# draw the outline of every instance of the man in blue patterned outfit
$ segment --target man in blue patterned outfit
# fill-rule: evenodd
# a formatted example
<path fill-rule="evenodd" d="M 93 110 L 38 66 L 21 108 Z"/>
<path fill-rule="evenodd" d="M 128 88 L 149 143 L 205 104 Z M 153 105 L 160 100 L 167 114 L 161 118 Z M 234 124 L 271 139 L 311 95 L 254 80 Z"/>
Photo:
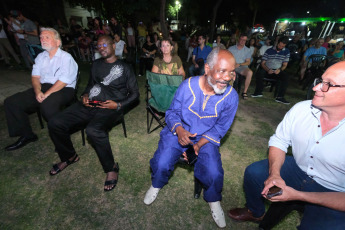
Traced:
<path fill-rule="evenodd" d="M 226 225 L 223 211 L 220 205 L 224 172 L 222 166 L 221 157 L 219 152 L 220 140 L 226 134 L 232 123 L 238 106 L 238 97 L 237 93 L 229 84 L 231 80 L 235 80 L 235 60 L 232 54 L 227 50 L 216 48 L 208 55 L 205 67 L 205 75 L 189 78 L 181 84 L 177 91 L 170 107 L 166 113 L 166 121 L 167 125 L 161 132 L 158 148 L 150 162 L 152 170 L 152 185 L 145 195 L 144 203 L 150 205 L 156 198 L 160 189 L 167 184 L 170 175 L 181 154 L 191 145 L 198 157 L 194 170 L 194 175 L 203 185 L 205 189 L 204 194 L 204 199 L 209 203 L 214 220 L 219 227 L 225 227 Z"/>

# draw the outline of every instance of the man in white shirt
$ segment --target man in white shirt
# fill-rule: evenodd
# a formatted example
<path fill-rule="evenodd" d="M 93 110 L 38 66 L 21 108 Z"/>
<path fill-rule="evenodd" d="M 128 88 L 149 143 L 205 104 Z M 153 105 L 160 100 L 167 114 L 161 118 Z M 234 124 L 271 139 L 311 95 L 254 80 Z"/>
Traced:
<path fill-rule="evenodd" d="M 265 213 L 264 197 L 273 202 L 302 201 L 304 206 L 304 213 L 298 229 L 345 229 L 345 156 L 344 152 L 345 144 L 345 62 L 340 62 L 330 67 L 323 75 L 321 79 L 317 79 L 314 87 L 315 95 L 312 101 L 304 101 L 297 104 L 286 114 L 283 120 L 278 126 L 276 132 L 270 139 L 268 160 L 256 162 L 247 167 L 244 177 L 244 188 L 246 195 L 246 207 L 229 210 L 229 217 L 239 221 L 261 221 Z M 271 198 L 267 197 L 269 189 L 274 186 L 281 188 L 282 194 Z M 292 156 L 286 156 L 288 146 L 292 146 Z"/>
<path fill-rule="evenodd" d="M 61 41 L 59 34 L 55 29 L 49 28 L 41 28 L 40 40 L 42 47 L 45 51 L 39 54 L 35 60 L 32 72 L 32 84 L 33 88 L 27 90 L 13 95 L 5 99 L 4 105 L 8 129 L 10 137 L 21 136 L 16 142 L 6 147 L 5 150 L 9 151 L 18 149 L 29 143 L 37 140 L 38 138 L 33 132 L 31 128 L 28 115 L 40 109 L 43 117 L 47 121 L 59 112 L 62 107 L 69 103 L 73 99 L 78 67 L 76 63 L 70 54 L 60 49 Z"/>

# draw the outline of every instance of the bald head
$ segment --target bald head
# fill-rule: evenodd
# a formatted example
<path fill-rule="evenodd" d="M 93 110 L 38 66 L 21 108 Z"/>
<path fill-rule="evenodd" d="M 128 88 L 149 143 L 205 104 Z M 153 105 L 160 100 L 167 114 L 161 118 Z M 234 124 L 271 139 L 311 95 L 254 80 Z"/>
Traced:
<path fill-rule="evenodd" d="M 333 65 L 327 69 L 323 76 L 323 79 L 326 81 L 333 80 L 337 82 L 337 84 L 341 84 L 345 83 L 345 61 L 341 61 Z"/>

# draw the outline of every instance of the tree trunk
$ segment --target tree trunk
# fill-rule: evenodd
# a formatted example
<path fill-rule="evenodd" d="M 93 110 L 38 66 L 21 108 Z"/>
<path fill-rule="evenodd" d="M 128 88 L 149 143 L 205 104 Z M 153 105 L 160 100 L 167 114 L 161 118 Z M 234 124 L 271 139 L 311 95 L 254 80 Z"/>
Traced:
<path fill-rule="evenodd" d="M 217 12 L 219 7 L 223 0 L 217 0 L 217 1 L 213 9 L 213 13 L 211 22 L 210 35 L 209 33 L 210 40 L 208 41 L 213 41 L 214 37 L 214 33 L 216 28 L 215 27 L 215 23 L 217 15 Z"/>
<path fill-rule="evenodd" d="M 167 28 L 165 24 L 165 12 L 166 0 L 161 0 L 160 15 L 160 22 L 162 34 L 164 38 L 167 38 L 168 37 L 168 33 Z"/>
<path fill-rule="evenodd" d="M 255 24 L 255 23 L 257 12 L 257 10 L 259 9 L 255 8 L 253 19 L 252 26 L 256 25 Z"/>

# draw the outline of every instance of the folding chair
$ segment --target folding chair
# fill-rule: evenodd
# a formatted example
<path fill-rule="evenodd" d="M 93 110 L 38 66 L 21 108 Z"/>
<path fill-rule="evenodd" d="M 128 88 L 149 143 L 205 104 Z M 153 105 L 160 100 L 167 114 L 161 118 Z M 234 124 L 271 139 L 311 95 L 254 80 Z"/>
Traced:
<path fill-rule="evenodd" d="M 35 59 L 38 55 L 39 54 L 45 50 L 40 46 L 42 45 L 26 44 L 26 49 L 27 47 L 28 51 L 30 57 L 33 62 L 35 61 Z"/>
<path fill-rule="evenodd" d="M 147 85 L 146 97 L 147 121 L 147 133 L 150 133 L 161 127 L 162 129 L 166 125 L 164 120 L 166 111 L 169 107 L 173 99 L 175 93 L 178 87 L 183 80 L 183 76 L 173 75 L 160 74 L 149 72 L 151 71 L 146 71 Z M 158 126 L 151 129 L 152 123 L 154 118 L 158 122 Z"/>

